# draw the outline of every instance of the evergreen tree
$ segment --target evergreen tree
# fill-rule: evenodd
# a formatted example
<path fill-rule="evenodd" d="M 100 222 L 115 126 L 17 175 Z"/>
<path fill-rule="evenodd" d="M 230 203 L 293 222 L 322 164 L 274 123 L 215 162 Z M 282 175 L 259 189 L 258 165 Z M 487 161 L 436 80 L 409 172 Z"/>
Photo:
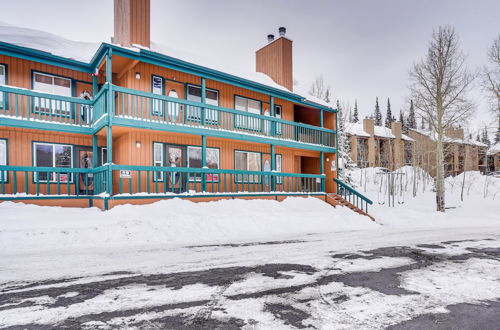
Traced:
<path fill-rule="evenodd" d="M 385 125 L 387 128 L 391 128 L 391 124 L 394 120 L 395 122 L 394 118 L 392 114 L 390 102 L 389 98 L 388 97 L 387 104 L 387 109 L 386 116 Z"/>
<path fill-rule="evenodd" d="M 417 126 L 415 115 L 414 105 L 413 104 L 413 100 L 411 100 L 410 103 L 410 107 L 409 114 L 407 118 L 407 127 L 415 129 Z"/>
<path fill-rule="evenodd" d="M 425 121 L 423 117 L 421 119 L 421 129 L 424 130 L 425 128 Z"/>
<path fill-rule="evenodd" d="M 352 185 L 351 171 L 355 166 L 350 156 L 350 142 L 347 134 L 345 130 L 345 114 L 343 108 L 337 99 L 336 106 L 338 111 L 337 115 L 339 119 L 338 123 L 339 125 L 338 146 L 338 155 L 339 163 L 337 164 L 339 171 L 338 170 L 340 180 L 344 181 Z"/>
<path fill-rule="evenodd" d="M 409 133 L 408 132 L 408 130 L 407 119 L 406 121 L 403 113 L 400 109 L 399 121 L 401 124 L 402 128 L 402 132 L 405 134 Z"/>
<path fill-rule="evenodd" d="M 485 144 L 489 147 L 491 145 L 491 141 L 489 139 L 487 128 L 485 127 L 483 131 L 482 141 L 481 142 Z"/>
<path fill-rule="evenodd" d="M 374 124 L 378 126 L 382 126 L 383 119 L 380 110 L 378 101 L 378 97 L 376 97 L 376 102 L 374 116 Z"/>
<path fill-rule="evenodd" d="M 354 123 L 359 123 L 359 117 L 357 104 L 357 100 L 355 100 L 354 111 L 352 121 Z"/>
<path fill-rule="evenodd" d="M 478 132 L 476 137 L 476 141 L 481 142 L 481 140 L 480 133 Z"/>

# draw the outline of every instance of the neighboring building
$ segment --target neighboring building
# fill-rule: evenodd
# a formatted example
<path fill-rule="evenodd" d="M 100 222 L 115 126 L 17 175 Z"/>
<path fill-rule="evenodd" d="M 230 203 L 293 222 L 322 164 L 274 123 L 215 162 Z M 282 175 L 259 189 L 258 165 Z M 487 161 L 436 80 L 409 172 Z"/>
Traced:
<path fill-rule="evenodd" d="M 444 145 L 445 176 L 457 175 L 465 171 L 480 171 L 484 174 L 487 170 L 487 145 L 464 137 L 464 130 L 461 128 L 449 128 L 445 130 Z M 432 176 L 436 176 L 436 140 L 433 133 L 430 131 L 418 129 L 409 129 L 409 136 L 415 140 L 415 164 L 425 170 Z"/>
<path fill-rule="evenodd" d="M 500 171 L 500 142 L 498 142 L 490 147 L 487 152 L 487 172 Z"/>
<path fill-rule="evenodd" d="M 0 27 L 0 148 L 0 200 L 15 200 L 48 205 L 81 206 L 94 205 L 104 209 L 123 203 L 145 203 L 177 196 L 201 200 L 241 197 L 280 198 L 291 195 L 324 195 L 337 192 L 336 149 L 337 111 L 321 100 L 293 91 L 292 42 L 280 28 L 280 38 L 269 37 L 269 43 L 256 52 L 257 71 L 241 77 L 198 64 L 187 58 L 179 58 L 150 41 L 149 0 L 115 0 L 115 43 L 89 44 L 70 41 L 47 33 L 5 25 Z"/>
<path fill-rule="evenodd" d="M 351 159 L 359 168 L 370 167 L 384 167 L 393 170 L 405 165 L 413 164 L 413 156 L 414 140 L 408 136 L 402 133 L 401 123 L 396 122 L 392 123 L 391 129 L 381 126 L 374 125 L 374 120 L 366 118 L 362 123 L 346 123 L 346 132 L 349 138 Z"/>

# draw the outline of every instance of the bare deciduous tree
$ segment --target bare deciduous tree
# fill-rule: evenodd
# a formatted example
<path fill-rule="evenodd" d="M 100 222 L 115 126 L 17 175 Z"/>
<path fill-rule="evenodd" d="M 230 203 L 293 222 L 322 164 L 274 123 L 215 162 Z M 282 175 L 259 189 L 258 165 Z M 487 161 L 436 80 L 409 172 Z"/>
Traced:
<path fill-rule="evenodd" d="M 316 78 L 309 91 L 309 94 L 318 98 L 327 101 L 325 102 L 330 102 L 331 98 L 331 91 L 330 86 L 325 85 L 325 83 L 323 77 L 324 76 L 320 76 Z"/>
<path fill-rule="evenodd" d="M 488 51 L 488 58 L 491 65 L 489 67 L 485 67 L 483 71 L 483 84 L 484 88 L 488 93 L 490 97 L 492 105 L 492 110 L 497 114 L 495 115 L 500 116 L 500 34 L 499 34 Z"/>
<path fill-rule="evenodd" d="M 436 209 L 441 212 L 445 212 L 444 160 L 443 142 L 445 129 L 465 120 L 472 111 L 473 106 L 467 95 L 475 75 L 470 72 L 466 66 L 466 59 L 460 48 L 458 36 L 452 27 L 446 26 L 433 31 L 427 54 L 420 62 L 416 63 L 410 72 L 411 84 L 410 89 L 416 108 L 429 124 L 436 137 L 436 167 L 437 171 L 436 184 Z"/>

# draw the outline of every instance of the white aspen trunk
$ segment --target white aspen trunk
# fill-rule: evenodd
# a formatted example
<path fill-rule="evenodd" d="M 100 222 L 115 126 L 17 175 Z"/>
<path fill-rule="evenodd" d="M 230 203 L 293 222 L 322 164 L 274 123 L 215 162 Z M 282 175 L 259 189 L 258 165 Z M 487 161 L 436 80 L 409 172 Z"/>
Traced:
<path fill-rule="evenodd" d="M 445 197 L 444 174 L 444 161 L 443 138 L 443 131 L 442 127 L 438 127 L 438 132 L 436 162 L 437 171 L 436 184 L 436 210 L 440 212 L 445 212 Z"/>

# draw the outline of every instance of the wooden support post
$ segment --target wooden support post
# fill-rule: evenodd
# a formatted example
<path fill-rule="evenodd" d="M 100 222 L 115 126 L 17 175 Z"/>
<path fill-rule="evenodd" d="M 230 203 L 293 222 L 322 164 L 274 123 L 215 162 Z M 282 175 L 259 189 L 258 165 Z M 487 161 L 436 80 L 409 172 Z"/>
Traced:
<path fill-rule="evenodd" d="M 270 146 L 271 160 L 271 171 L 273 175 L 271 175 L 271 191 L 275 191 L 276 189 L 276 178 L 274 174 L 276 173 L 276 164 L 275 159 L 276 161 L 275 151 L 275 147 L 272 143 Z"/>
<path fill-rule="evenodd" d="M 201 103 L 205 104 L 206 102 L 206 79 L 202 77 L 201 80 Z M 206 114 L 206 108 L 202 107 L 200 110 L 201 113 L 200 114 L 201 125 L 204 126 L 205 126 Z"/>
<path fill-rule="evenodd" d="M 206 136 L 202 136 L 202 167 L 203 169 L 207 168 L 206 159 Z M 202 173 L 202 191 L 206 191 L 206 173 Z"/>

